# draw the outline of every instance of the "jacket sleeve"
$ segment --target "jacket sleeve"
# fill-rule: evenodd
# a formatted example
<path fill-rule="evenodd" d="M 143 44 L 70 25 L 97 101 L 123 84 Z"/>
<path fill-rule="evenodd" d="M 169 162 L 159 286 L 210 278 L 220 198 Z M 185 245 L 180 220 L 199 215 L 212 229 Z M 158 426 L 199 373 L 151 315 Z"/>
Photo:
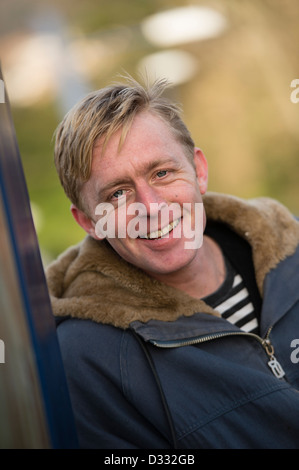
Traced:
<path fill-rule="evenodd" d="M 59 324 L 57 331 L 71 398 L 77 429 L 80 448 L 89 449 L 116 449 L 169 448 L 170 444 L 155 424 L 149 421 L 145 414 L 140 411 L 128 397 L 125 392 L 126 386 L 123 379 L 121 353 L 121 345 L 124 332 L 116 328 L 105 325 L 100 325 L 88 320 L 69 319 Z"/>

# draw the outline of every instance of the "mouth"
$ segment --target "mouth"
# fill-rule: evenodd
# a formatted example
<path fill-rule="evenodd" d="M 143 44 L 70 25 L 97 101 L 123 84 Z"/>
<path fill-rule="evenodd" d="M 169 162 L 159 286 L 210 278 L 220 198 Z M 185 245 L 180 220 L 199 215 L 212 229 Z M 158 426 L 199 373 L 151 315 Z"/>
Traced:
<path fill-rule="evenodd" d="M 178 218 L 170 223 L 166 226 L 163 229 L 151 232 L 146 235 L 142 236 L 140 236 L 137 238 L 153 240 L 154 239 L 158 239 L 163 237 L 169 234 L 172 230 L 176 228 L 180 222 L 180 218 Z"/>

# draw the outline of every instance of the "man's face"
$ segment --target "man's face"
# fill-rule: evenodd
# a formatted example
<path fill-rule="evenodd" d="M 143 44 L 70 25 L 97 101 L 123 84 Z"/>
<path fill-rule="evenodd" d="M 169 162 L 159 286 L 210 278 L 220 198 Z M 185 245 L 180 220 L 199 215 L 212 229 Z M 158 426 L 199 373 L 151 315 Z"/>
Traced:
<path fill-rule="evenodd" d="M 127 261 L 155 277 L 163 276 L 177 271 L 195 262 L 198 255 L 198 248 L 186 249 L 185 243 L 190 241 L 187 229 L 183 230 L 184 225 L 194 230 L 195 226 L 195 208 L 197 204 L 202 206 L 202 194 L 206 191 L 207 177 L 207 167 L 205 158 L 199 149 L 194 150 L 194 166 L 186 155 L 186 150 L 177 140 L 165 122 L 149 112 L 143 112 L 136 116 L 122 148 L 118 150 L 120 132 L 113 135 L 102 154 L 102 140 L 98 141 L 94 148 L 91 177 L 83 186 L 82 195 L 92 220 L 83 219 L 74 214 L 76 219 L 94 238 L 98 238 L 96 207 L 105 203 L 114 209 L 112 217 L 115 225 L 115 236 L 108 236 L 107 239 L 116 252 Z M 175 209 L 167 212 L 169 219 L 156 209 L 171 207 Z M 139 232 L 132 234 L 132 227 L 136 227 L 136 215 L 139 215 L 137 224 Z M 127 230 L 124 232 L 120 225 L 124 219 Z M 135 207 L 142 207 L 143 211 L 135 213 Z M 202 220 L 199 229 L 204 230 Z M 122 231 L 122 238 L 116 236 Z M 184 207 L 190 208 L 186 213 Z"/>

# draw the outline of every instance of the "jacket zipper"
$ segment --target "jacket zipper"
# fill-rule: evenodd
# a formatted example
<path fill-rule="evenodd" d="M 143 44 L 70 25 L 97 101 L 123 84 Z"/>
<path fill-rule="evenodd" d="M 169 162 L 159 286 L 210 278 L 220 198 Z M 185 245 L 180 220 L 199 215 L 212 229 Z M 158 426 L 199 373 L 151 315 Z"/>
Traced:
<path fill-rule="evenodd" d="M 174 347 L 187 346 L 202 343 L 212 340 L 217 339 L 228 336 L 234 336 L 239 335 L 248 336 L 254 338 L 261 344 L 265 351 L 267 355 L 269 360 L 267 363 L 270 369 L 276 378 L 280 379 L 285 376 L 285 372 L 280 364 L 274 355 L 274 347 L 269 338 L 270 333 L 273 327 L 270 327 L 267 332 L 265 338 L 261 338 L 261 337 L 253 333 L 239 332 L 230 332 L 213 334 L 188 340 L 183 340 L 179 342 L 160 342 L 155 340 L 151 341 L 155 346 L 163 348 L 170 348 Z"/>

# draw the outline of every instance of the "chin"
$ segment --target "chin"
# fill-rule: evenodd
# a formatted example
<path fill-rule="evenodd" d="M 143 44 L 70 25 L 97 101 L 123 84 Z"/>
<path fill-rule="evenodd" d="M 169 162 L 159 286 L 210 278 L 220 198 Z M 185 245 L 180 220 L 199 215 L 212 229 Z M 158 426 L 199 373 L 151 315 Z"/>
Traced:
<path fill-rule="evenodd" d="M 150 275 L 154 277 L 159 276 L 159 275 L 164 276 L 168 275 L 170 276 L 183 270 L 189 266 L 193 259 L 194 259 L 195 255 L 192 250 L 187 250 L 189 251 L 188 256 L 182 257 L 178 259 L 174 260 L 175 259 L 169 260 L 160 260 L 156 263 L 152 262 L 148 263 L 147 266 L 140 266 L 140 269 L 142 269 Z"/>

